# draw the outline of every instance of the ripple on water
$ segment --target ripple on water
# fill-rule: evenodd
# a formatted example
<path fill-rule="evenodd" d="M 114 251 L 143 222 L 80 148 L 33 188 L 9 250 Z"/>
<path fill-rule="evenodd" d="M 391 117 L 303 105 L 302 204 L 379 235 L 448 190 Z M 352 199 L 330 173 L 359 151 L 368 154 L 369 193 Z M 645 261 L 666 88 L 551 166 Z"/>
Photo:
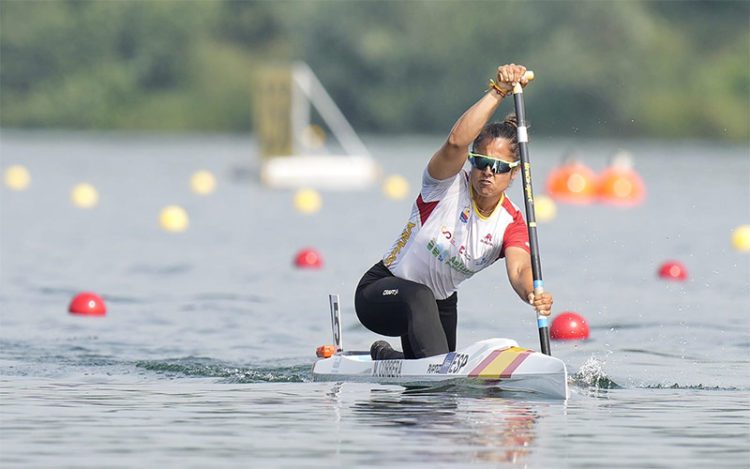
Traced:
<path fill-rule="evenodd" d="M 222 378 L 221 382 L 228 383 L 265 383 L 290 382 L 299 383 L 312 381 L 311 366 L 307 364 L 292 366 L 237 366 L 208 358 L 200 357 L 187 357 L 178 359 L 156 360 L 142 360 L 135 363 L 136 367 L 162 374 L 173 376 L 208 377 L 213 378 Z"/>

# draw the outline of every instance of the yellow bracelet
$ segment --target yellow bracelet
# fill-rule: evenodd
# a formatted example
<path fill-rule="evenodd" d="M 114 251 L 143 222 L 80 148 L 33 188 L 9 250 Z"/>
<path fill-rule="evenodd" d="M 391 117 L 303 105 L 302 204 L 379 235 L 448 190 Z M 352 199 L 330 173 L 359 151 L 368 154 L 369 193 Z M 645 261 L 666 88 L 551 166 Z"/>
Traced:
<path fill-rule="evenodd" d="M 501 95 L 502 98 L 506 97 L 509 93 L 509 91 L 506 91 L 499 87 L 497 83 L 492 79 L 490 79 L 489 82 L 489 87 L 486 91 L 494 90 L 497 94 Z"/>

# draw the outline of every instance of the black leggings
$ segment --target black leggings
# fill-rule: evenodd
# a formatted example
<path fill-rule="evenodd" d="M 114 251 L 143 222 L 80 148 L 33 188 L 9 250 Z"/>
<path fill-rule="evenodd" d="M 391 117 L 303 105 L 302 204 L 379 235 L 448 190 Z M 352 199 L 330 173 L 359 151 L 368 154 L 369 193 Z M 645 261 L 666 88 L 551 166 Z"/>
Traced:
<path fill-rule="evenodd" d="M 381 260 L 365 273 L 357 286 L 355 296 L 355 307 L 358 318 L 369 329 L 379 334 L 389 336 L 400 336 L 405 358 L 420 358 L 443 354 L 455 350 L 456 344 L 457 312 L 457 292 L 443 300 L 436 300 L 430 288 L 422 284 L 393 276 Z"/>

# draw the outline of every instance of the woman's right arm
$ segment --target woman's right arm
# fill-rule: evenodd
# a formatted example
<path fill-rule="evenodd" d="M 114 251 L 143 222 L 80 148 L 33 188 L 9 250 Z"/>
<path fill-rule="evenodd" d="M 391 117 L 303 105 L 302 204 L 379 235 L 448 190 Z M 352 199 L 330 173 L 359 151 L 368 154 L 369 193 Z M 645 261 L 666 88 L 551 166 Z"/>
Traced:
<path fill-rule="evenodd" d="M 447 139 L 440 149 L 432 157 L 428 165 L 428 172 L 431 177 L 438 180 L 444 180 L 457 174 L 465 164 L 467 157 L 467 149 L 490 119 L 503 99 L 504 95 L 491 90 L 464 112 L 454 125 Z M 520 82 L 525 86 L 526 80 L 522 77 L 526 71 L 525 66 L 511 64 L 498 67 L 496 82 L 507 94 L 512 90 L 512 83 Z"/>

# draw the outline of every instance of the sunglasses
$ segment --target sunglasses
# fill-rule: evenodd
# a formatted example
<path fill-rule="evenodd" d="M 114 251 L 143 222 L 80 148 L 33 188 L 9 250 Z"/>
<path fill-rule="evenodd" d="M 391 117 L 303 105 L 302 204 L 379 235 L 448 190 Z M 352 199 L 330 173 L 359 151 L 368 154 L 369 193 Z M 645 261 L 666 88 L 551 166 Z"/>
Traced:
<path fill-rule="evenodd" d="M 471 152 L 469 152 L 469 156 L 468 158 L 472 166 L 480 171 L 489 166 L 491 171 L 496 174 L 503 174 L 507 173 L 520 164 L 520 161 L 516 161 L 511 163 L 487 156 Z"/>

